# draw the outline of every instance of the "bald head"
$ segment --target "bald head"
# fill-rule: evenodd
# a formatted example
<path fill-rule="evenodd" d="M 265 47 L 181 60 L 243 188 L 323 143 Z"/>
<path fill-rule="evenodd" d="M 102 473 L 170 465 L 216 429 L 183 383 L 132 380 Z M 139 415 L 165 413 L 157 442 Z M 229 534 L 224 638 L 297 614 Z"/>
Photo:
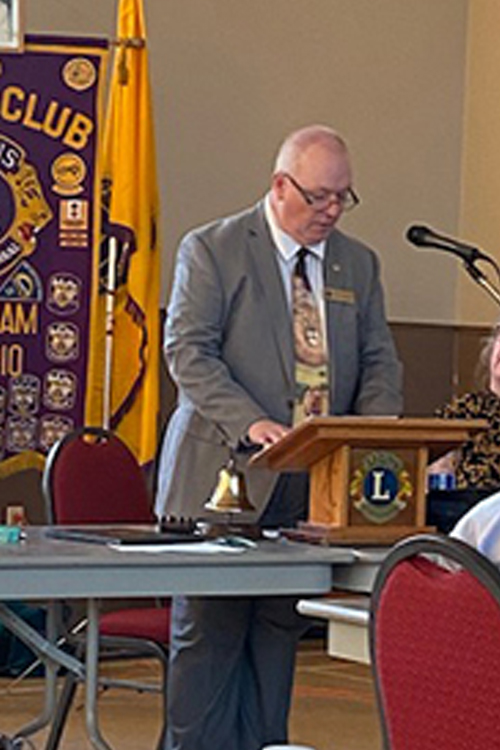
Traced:
<path fill-rule="evenodd" d="M 274 167 L 274 173 L 285 172 L 292 172 L 300 165 L 300 161 L 307 155 L 308 150 L 312 147 L 318 147 L 332 153 L 342 154 L 347 156 L 348 152 L 347 146 L 345 142 L 337 132 L 327 126 L 317 125 L 312 125 L 300 129 L 290 134 L 285 140 L 281 146 L 277 155 Z"/>
<path fill-rule="evenodd" d="M 351 189 L 352 178 L 350 160 L 346 145 L 342 138 L 330 128 L 319 125 L 312 125 L 296 131 L 287 137 L 280 149 L 277 156 L 271 183 L 270 202 L 278 226 L 301 245 L 311 245 L 326 239 L 332 231 L 344 210 L 344 197 Z M 321 206 L 318 210 L 318 200 Z"/>

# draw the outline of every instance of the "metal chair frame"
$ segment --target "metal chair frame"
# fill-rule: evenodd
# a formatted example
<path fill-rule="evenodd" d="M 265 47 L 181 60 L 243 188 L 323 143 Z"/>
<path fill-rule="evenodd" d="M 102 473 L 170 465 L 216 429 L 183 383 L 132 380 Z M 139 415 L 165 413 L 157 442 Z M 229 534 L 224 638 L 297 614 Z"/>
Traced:
<path fill-rule="evenodd" d="M 166 695 L 168 664 L 168 646 L 146 638 L 103 635 L 99 637 L 100 652 L 100 661 L 130 658 L 155 658 L 161 665 L 161 684 L 157 686 L 128 680 L 99 679 L 99 685 L 105 689 L 112 687 L 132 688 L 140 692 L 153 691 Z M 123 444 L 124 450 L 128 450 L 125 444 L 110 431 L 99 427 L 82 427 L 66 435 L 54 445 L 49 453 L 42 479 L 42 487 L 47 521 L 48 525 L 56 525 L 55 500 L 52 480 L 54 469 L 66 446 L 74 441 L 88 436 L 96 441 L 117 440 Z M 57 750 L 68 714 L 79 682 L 79 676 L 68 670 L 52 721 L 49 733 L 44 750 Z M 74 628 L 63 636 L 69 646 L 81 660 L 84 654 L 85 646 L 83 638 L 74 632 Z M 163 747 L 166 728 L 164 719 L 157 750 Z M 81 621 L 77 626 L 78 634 L 84 625 Z M 117 522 L 125 523 L 128 521 L 117 518 Z"/>
<path fill-rule="evenodd" d="M 491 596 L 498 606 L 500 615 L 500 570 L 488 559 L 475 549 L 459 540 L 444 536 L 428 534 L 422 534 L 407 538 L 395 545 L 382 563 L 375 580 L 370 603 L 369 642 L 372 670 L 375 684 L 376 699 L 381 723 L 383 745 L 386 750 L 391 750 L 389 720 L 384 703 L 384 686 L 380 675 L 377 650 L 377 619 L 380 602 L 389 578 L 398 566 L 419 556 L 430 556 L 431 561 L 441 570 L 444 565 L 450 572 L 463 570 L 470 574 Z M 419 637 L 420 633 L 415 633 L 415 638 Z"/>

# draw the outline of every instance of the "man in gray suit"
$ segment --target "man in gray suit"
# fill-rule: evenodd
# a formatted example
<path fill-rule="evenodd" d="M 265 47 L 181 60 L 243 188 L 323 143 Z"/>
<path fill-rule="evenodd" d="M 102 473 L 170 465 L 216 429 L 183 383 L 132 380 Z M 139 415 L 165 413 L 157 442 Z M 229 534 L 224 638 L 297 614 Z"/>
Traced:
<path fill-rule="evenodd" d="M 292 314 L 292 271 L 300 248 L 307 248 L 306 271 L 320 308 L 321 323 L 328 350 L 329 408 L 331 414 L 395 415 L 401 412 L 401 370 L 385 317 L 378 261 L 372 250 L 335 228 L 344 210 L 356 204 L 348 147 L 339 135 L 325 126 L 310 126 L 290 134 L 279 150 L 269 192 L 255 207 L 190 232 L 180 244 L 166 326 L 165 351 L 171 373 L 178 389 L 178 404 L 166 431 L 160 464 L 157 501 L 157 515 L 207 516 L 203 507 L 216 484 L 218 472 L 232 454 L 246 478 L 248 493 L 261 527 L 290 526 L 307 517 L 307 475 L 281 474 L 246 466 L 253 448 L 277 442 L 291 427 L 295 396 L 295 368 Z M 306 623 L 296 614 L 294 597 L 230 598 L 212 599 L 176 597 L 174 604 L 168 698 L 168 750 L 258 750 L 267 744 L 286 741 L 296 645 Z"/>

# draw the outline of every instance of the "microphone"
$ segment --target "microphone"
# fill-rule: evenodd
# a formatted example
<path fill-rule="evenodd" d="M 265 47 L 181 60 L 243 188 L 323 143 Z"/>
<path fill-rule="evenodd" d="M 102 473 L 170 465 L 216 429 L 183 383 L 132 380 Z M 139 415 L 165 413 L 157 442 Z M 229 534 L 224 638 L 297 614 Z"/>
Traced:
<path fill-rule="evenodd" d="M 478 249 L 474 247 L 437 233 L 429 227 L 418 225 L 413 225 L 407 230 L 406 237 L 411 243 L 419 247 L 431 247 L 440 249 L 454 254 L 461 258 L 465 263 L 470 264 L 479 259 L 490 260 L 487 256 Z"/>

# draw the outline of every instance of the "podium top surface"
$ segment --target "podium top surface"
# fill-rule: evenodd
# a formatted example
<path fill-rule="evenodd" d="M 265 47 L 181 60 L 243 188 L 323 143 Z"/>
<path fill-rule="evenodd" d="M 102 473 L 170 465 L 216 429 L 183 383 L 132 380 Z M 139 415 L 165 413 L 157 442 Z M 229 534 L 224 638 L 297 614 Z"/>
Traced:
<path fill-rule="evenodd" d="M 320 460 L 342 446 L 348 446 L 354 448 L 388 449 L 424 447 L 428 448 L 432 459 L 445 453 L 469 439 L 473 433 L 489 428 L 486 420 L 425 418 L 374 417 L 360 416 L 343 416 L 341 417 L 310 417 L 295 427 L 278 442 L 255 454 L 251 461 L 252 466 L 269 468 L 275 470 L 292 470 L 307 469 Z"/>

